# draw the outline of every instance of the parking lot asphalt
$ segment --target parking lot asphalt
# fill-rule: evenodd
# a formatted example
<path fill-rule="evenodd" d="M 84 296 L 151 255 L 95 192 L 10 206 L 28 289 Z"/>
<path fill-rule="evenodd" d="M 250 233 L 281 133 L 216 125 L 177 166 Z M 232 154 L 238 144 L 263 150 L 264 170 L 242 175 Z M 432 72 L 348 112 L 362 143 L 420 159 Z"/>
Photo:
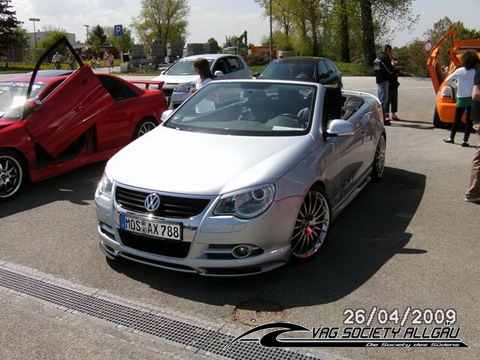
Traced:
<path fill-rule="evenodd" d="M 206 279 L 126 262 L 108 263 L 99 250 L 93 196 L 96 185 L 101 176 L 104 164 L 97 164 L 30 186 L 14 201 L 0 205 L 0 282 L 12 274 L 11 286 L 0 286 L 0 347 L 3 359 L 207 359 L 259 359 L 257 351 L 222 352 L 223 346 L 218 347 L 217 335 L 224 340 L 239 336 L 253 328 L 234 319 L 235 310 L 246 302 L 277 303 L 283 310 L 281 321 L 300 325 L 308 329 L 327 330 L 368 327 L 362 316 L 373 317 L 369 327 L 385 328 L 398 326 L 397 316 L 408 314 L 405 324 L 413 338 L 415 329 L 432 336 L 434 327 L 455 331 L 468 348 L 333 348 L 303 347 L 275 353 L 280 358 L 357 359 L 480 359 L 480 316 L 477 304 L 480 293 L 479 239 L 480 206 L 463 201 L 474 148 L 442 143 L 448 131 L 431 126 L 435 96 L 429 78 L 400 78 L 399 120 L 387 128 L 387 166 L 382 183 L 369 184 L 333 224 L 328 242 L 319 255 L 305 264 L 288 266 L 264 275 L 232 280 Z M 370 77 L 344 77 L 345 88 L 376 93 L 374 79 Z M 143 331 L 140 326 L 154 314 L 172 334 L 158 335 Z M 69 300 L 69 294 L 88 297 L 93 309 L 86 309 Z M 103 318 L 94 309 L 114 308 L 112 320 Z M 455 315 L 455 321 L 445 326 L 446 318 Z M 472 135 L 471 144 L 476 142 L 478 136 Z M 117 314 L 126 314 L 127 323 Z"/>

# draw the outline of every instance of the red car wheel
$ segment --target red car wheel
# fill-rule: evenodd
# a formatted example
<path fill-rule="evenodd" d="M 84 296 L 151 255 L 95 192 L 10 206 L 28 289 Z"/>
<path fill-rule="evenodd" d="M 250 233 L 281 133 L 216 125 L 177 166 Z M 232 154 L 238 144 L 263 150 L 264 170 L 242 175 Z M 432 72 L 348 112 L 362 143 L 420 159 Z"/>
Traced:
<path fill-rule="evenodd" d="M 18 155 L 11 151 L 7 150 L 0 150 L 0 201 L 5 201 L 14 197 L 19 191 L 25 179 L 25 168 L 22 159 Z"/>

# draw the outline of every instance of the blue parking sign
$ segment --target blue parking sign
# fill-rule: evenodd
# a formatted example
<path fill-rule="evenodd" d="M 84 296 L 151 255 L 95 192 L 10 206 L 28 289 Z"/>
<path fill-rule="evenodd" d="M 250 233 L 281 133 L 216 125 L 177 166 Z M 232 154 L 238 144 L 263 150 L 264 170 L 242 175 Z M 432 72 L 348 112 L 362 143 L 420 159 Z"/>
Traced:
<path fill-rule="evenodd" d="M 114 28 L 114 32 L 115 36 L 122 36 L 123 34 L 123 29 L 122 25 L 115 25 Z"/>

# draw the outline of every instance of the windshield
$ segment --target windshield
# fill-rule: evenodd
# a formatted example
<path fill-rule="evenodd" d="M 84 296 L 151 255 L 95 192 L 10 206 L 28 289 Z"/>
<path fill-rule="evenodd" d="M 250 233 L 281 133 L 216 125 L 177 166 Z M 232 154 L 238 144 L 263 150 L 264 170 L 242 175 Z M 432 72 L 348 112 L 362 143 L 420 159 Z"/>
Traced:
<path fill-rule="evenodd" d="M 27 82 L 15 81 L 13 82 L 0 82 L 0 117 L 11 120 L 18 120 L 22 119 L 24 107 L 26 99 L 26 95 L 29 83 Z M 31 97 L 36 97 L 46 85 L 45 83 L 35 83 L 32 88 Z"/>
<path fill-rule="evenodd" d="M 235 135 L 262 136 L 295 136 L 302 135 L 308 132 L 313 114 L 316 94 L 316 87 L 302 84 L 289 83 L 285 84 L 269 82 L 251 81 L 239 82 L 217 81 L 207 85 L 187 100 L 172 116 L 165 124 L 165 126 L 180 130 Z"/>
<path fill-rule="evenodd" d="M 258 78 L 261 79 L 294 79 L 306 81 L 314 81 L 315 79 L 316 71 L 315 64 L 311 62 L 295 62 L 291 61 L 285 62 L 280 61 L 276 62 L 273 62 L 264 69 L 260 74 Z"/>
<path fill-rule="evenodd" d="M 197 75 L 194 70 L 193 64 L 196 59 L 190 59 L 186 60 L 180 60 L 175 63 L 169 68 L 165 71 L 164 75 Z M 211 68 L 211 65 L 213 61 L 212 59 L 207 59 Z"/>

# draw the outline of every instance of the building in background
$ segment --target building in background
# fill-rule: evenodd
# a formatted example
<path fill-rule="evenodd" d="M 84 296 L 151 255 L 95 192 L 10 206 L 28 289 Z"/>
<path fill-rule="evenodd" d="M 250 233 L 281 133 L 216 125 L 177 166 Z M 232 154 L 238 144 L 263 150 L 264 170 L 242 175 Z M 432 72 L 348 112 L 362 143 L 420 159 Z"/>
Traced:
<path fill-rule="evenodd" d="M 38 44 L 39 42 L 50 34 L 51 34 L 51 31 L 38 31 L 35 33 L 31 32 L 27 33 L 29 40 L 28 44 L 30 48 L 35 48 L 35 44 L 39 45 Z M 76 35 L 72 33 L 66 33 L 66 36 L 68 40 L 71 44 L 75 44 L 76 42 Z"/>

